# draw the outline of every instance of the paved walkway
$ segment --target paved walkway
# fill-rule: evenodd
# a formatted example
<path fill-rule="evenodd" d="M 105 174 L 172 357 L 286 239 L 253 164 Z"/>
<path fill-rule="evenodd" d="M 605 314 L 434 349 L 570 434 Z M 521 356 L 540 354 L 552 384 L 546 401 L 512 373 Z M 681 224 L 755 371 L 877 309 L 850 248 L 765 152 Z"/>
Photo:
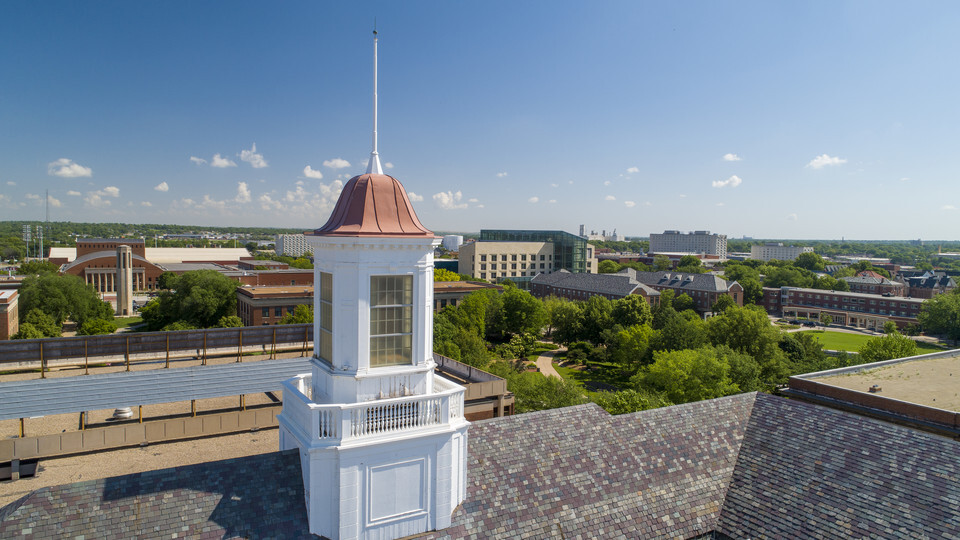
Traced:
<path fill-rule="evenodd" d="M 561 352 L 565 352 L 568 348 L 563 347 L 552 351 L 547 351 L 536 359 L 536 365 L 540 372 L 545 376 L 553 376 L 558 378 L 562 378 L 553 366 L 553 359 L 555 355 Z"/>

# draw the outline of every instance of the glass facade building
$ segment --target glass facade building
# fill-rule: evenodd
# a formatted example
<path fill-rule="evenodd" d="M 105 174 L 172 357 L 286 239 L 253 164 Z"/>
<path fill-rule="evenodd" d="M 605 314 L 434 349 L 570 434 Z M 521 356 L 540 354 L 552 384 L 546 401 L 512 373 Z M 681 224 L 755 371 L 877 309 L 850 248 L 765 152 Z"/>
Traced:
<path fill-rule="evenodd" d="M 589 256 L 588 251 L 588 243 L 585 238 L 562 231 L 534 230 L 481 230 L 479 241 L 520 242 L 549 242 L 554 244 L 554 270 L 564 269 L 574 273 L 584 273 L 589 271 L 587 264 Z"/>

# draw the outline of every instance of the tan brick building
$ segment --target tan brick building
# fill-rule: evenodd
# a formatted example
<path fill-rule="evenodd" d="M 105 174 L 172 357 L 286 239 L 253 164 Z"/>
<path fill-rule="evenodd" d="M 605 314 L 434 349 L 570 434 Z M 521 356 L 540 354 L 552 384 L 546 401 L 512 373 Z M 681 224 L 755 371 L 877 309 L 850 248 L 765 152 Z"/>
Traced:
<path fill-rule="evenodd" d="M 18 292 L 15 290 L 0 290 L 0 340 L 6 340 L 18 332 L 19 328 L 18 313 Z"/>

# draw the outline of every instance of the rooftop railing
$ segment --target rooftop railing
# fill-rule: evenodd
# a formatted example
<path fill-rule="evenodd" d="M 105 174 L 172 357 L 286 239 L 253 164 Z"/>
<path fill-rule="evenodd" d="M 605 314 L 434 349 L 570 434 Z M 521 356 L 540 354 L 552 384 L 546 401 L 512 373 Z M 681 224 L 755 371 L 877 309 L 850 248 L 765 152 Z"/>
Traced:
<path fill-rule="evenodd" d="M 321 445 L 334 446 L 349 442 L 382 438 L 463 422 L 464 404 L 464 388 L 454 384 L 434 375 L 434 392 L 430 394 L 410 396 L 346 404 L 321 404 L 311 401 L 311 391 L 312 375 L 306 374 L 284 382 L 284 405 L 282 414 L 292 425 L 309 426 L 309 437 Z"/>

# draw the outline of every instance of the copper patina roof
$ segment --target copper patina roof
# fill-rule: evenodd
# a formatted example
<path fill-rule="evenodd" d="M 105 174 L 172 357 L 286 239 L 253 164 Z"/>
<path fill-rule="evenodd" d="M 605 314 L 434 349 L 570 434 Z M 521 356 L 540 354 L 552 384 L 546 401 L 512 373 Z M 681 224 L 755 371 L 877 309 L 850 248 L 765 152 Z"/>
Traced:
<path fill-rule="evenodd" d="M 403 187 L 399 181 L 388 175 L 368 173 L 354 177 L 346 184 L 332 213 L 326 224 L 313 232 L 314 235 L 323 236 L 407 237 L 431 237 L 435 235 L 420 223 Z"/>

